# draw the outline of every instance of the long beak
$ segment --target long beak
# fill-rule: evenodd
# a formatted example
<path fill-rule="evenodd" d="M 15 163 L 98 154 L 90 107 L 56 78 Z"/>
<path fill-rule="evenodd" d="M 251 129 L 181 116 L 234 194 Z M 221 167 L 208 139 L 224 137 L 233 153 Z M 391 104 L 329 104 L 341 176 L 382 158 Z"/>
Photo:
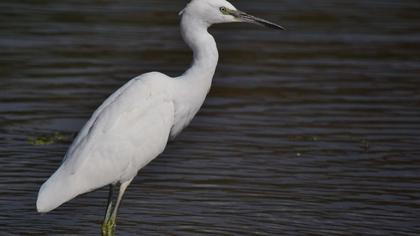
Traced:
<path fill-rule="evenodd" d="M 282 30 L 286 30 L 285 28 L 279 25 L 269 21 L 253 16 L 238 10 L 235 10 L 235 11 L 228 12 L 240 21 L 242 22 L 246 22 L 255 24 L 269 28 L 273 29 Z"/>

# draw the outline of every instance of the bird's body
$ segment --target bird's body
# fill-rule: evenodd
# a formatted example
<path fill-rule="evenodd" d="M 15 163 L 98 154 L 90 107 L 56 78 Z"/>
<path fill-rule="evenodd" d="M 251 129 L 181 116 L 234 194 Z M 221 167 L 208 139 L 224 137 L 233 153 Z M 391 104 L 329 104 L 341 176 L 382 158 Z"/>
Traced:
<path fill-rule="evenodd" d="M 162 80 L 169 80 L 162 75 L 162 79 L 150 79 L 151 73 L 133 79 L 113 94 L 98 108 L 79 134 L 69 149 L 61 166 L 47 182 L 41 188 L 37 203 L 38 211 L 47 212 L 78 195 L 112 183 L 123 182 L 131 180 L 139 170 L 164 150 L 174 122 L 174 104 L 171 94 L 166 93 L 165 87 L 158 86 L 167 84 Z M 140 120 L 145 122 L 135 122 Z"/>
<path fill-rule="evenodd" d="M 168 139 L 173 138 L 187 126 L 201 107 L 210 88 L 218 60 L 218 52 L 214 38 L 207 31 L 208 27 L 215 23 L 249 21 L 251 16 L 236 10 L 231 4 L 223 0 L 194 0 L 182 11 L 181 30 L 184 40 L 193 51 L 193 62 L 191 66 L 183 75 L 173 78 L 158 72 L 146 73 L 131 80 L 105 100 L 92 116 L 81 130 L 66 154 L 63 162 L 56 172 L 43 184 L 39 192 L 37 203 L 38 212 L 47 212 L 79 195 L 107 185 L 121 184 L 119 197 L 111 217 L 110 210 L 112 205 L 108 205 L 107 215 L 104 221 L 114 227 L 116 214 L 122 195 L 130 182 L 136 176 L 138 171 L 159 155 L 165 149 Z M 266 24 L 270 23 L 258 18 L 253 18 L 254 23 Z"/>
<path fill-rule="evenodd" d="M 197 24 L 192 21 L 183 20 L 181 24 L 184 39 L 194 51 L 194 57 L 192 67 L 179 77 L 172 78 L 158 72 L 146 73 L 131 80 L 115 92 L 97 109 L 76 138 L 66 154 L 63 163 L 53 176 L 43 185 L 39 194 L 37 206 L 40 212 L 47 212 L 78 195 L 112 183 L 129 181 L 136 175 L 138 171 L 161 153 L 164 149 L 169 138 L 173 138 L 186 127 L 201 107 L 210 88 L 213 76 L 217 65 L 218 55 L 216 44 L 212 36 L 206 31 L 195 30 L 200 26 L 190 26 L 189 22 Z"/>

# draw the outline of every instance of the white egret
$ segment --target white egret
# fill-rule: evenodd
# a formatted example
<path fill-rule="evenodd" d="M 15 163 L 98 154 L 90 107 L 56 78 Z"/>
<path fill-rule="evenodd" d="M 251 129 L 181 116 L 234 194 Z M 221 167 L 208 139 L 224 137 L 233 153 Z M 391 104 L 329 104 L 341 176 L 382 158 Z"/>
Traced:
<path fill-rule="evenodd" d="M 48 212 L 79 195 L 110 184 L 107 209 L 102 228 L 102 235 L 113 235 L 115 231 L 116 217 L 124 192 L 139 170 L 163 152 L 168 140 L 180 133 L 183 128 L 187 126 L 201 107 L 210 88 L 212 80 L 218 61 L 218 52 L 214 38 L 207 32 L 210 26 L 217 23 L 240 22 L 254 23 L 276 29 L 284 29 L 280 26 L 237 10 L 232 4 L 224 0 L 192 0 L 181 12 L 181 32 L 184 40 L 193 52 L 193 61 L 191 66 L 185 73 L 178 77 L 172 78 L 158 72 L 147 73 L 132 79 L 106 99 L 100 107 L 96 110 L 75 139 L 67 152 L 61 165 L 56 171 L 40 188 L 36 205 L 38 212 Z M 113 190 L 119 183 L 119 191 L 114 207 L 112 198 Z"/>

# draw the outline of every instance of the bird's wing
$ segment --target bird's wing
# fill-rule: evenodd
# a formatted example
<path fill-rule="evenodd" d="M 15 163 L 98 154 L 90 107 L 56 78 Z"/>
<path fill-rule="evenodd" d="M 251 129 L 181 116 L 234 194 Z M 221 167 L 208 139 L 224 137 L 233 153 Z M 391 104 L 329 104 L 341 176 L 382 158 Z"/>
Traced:
<path fill-rule="evenodd" d="M 71 166 L 72 172 L 77 172 L 82 164 L 99 155 L 102 163 L 108 160 L 115 159 L 117 166 L 128 166 L 126 160 L 128 156 L 133 157 L 139 149 L 144 149 L 144 144 L 148 145 L 148 140 L 159 134 L 165 138 L 164 142 L 159 143 L 163 152 L 173 121 L 173 105 L 169 95 L 160 83 L 162 81 L 155 78 L 142 78 L 134 79 L 120 90 L 116 96 L 113 95 L 101 105 L 99 113 L 97 110 L 94 115 L 80 133 L 66 155 L 66 160 Z M 161 129 L 166 129 L 167 134 L 160 134 Z M 142 152 L 137 155 L 149 156 L 150 154 Z M 151 157 L 143 157 L 147 159 Z"/>
<path fill-rule="evenodd" d="M 112 103 L 117 100 L 120 96 L 122 94 L 135 83 L 139 80 L 138 78 L 134 78 L 126 83 L 112 94 L 98 107 L 84 126 L 79 132 L 77 136 L 74 140 L 68 151 L 68 152 L 72 152 L 74 149 L 78 147 L 81 140 L 84 139 L 89 131 L 93 124 L 97 119 L 99 115 L 102 111 Z M 69 156 L 70 155 L 66 155 L 63 160 L 63 163 Z"/>
<path fill-rule="evenodd" d="M 40 209 L 51 210 L 78 195 L 111 183 L 127 180 L 135 176 L 136 172 L 161 153 L 166 145 L 174 119 L 174 109 L 171 97 L 165 88 L 170 81 L 161 77 L 148 75 L 135 79 L 112 95 L 102 104 L 83 128 L 69 149 L 61 166 L 47 181 L 41 188 L 38 198 Z"/>

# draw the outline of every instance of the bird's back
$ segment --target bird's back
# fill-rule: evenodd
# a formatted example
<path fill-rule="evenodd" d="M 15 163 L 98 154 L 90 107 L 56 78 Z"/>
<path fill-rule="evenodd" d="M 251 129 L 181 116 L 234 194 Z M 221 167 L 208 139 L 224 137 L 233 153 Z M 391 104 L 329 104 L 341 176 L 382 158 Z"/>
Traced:
<path fill-rule="evenodd" d="M 39 192 L 37 203 L 38 212 L 49 212 L 63 203 L 79 195 L 112 183 L 125 181 L 134 177 L 140 169 L 161 153 L 165 147 L 173 124 L 174 106 L 170 92 L 166 89 L 171 81 L 167 76 L 154 72 L 134 78 L 110 96 L 95 112 L 80 132 L 69 149 L 61 166 L 42 186 Z"/>

